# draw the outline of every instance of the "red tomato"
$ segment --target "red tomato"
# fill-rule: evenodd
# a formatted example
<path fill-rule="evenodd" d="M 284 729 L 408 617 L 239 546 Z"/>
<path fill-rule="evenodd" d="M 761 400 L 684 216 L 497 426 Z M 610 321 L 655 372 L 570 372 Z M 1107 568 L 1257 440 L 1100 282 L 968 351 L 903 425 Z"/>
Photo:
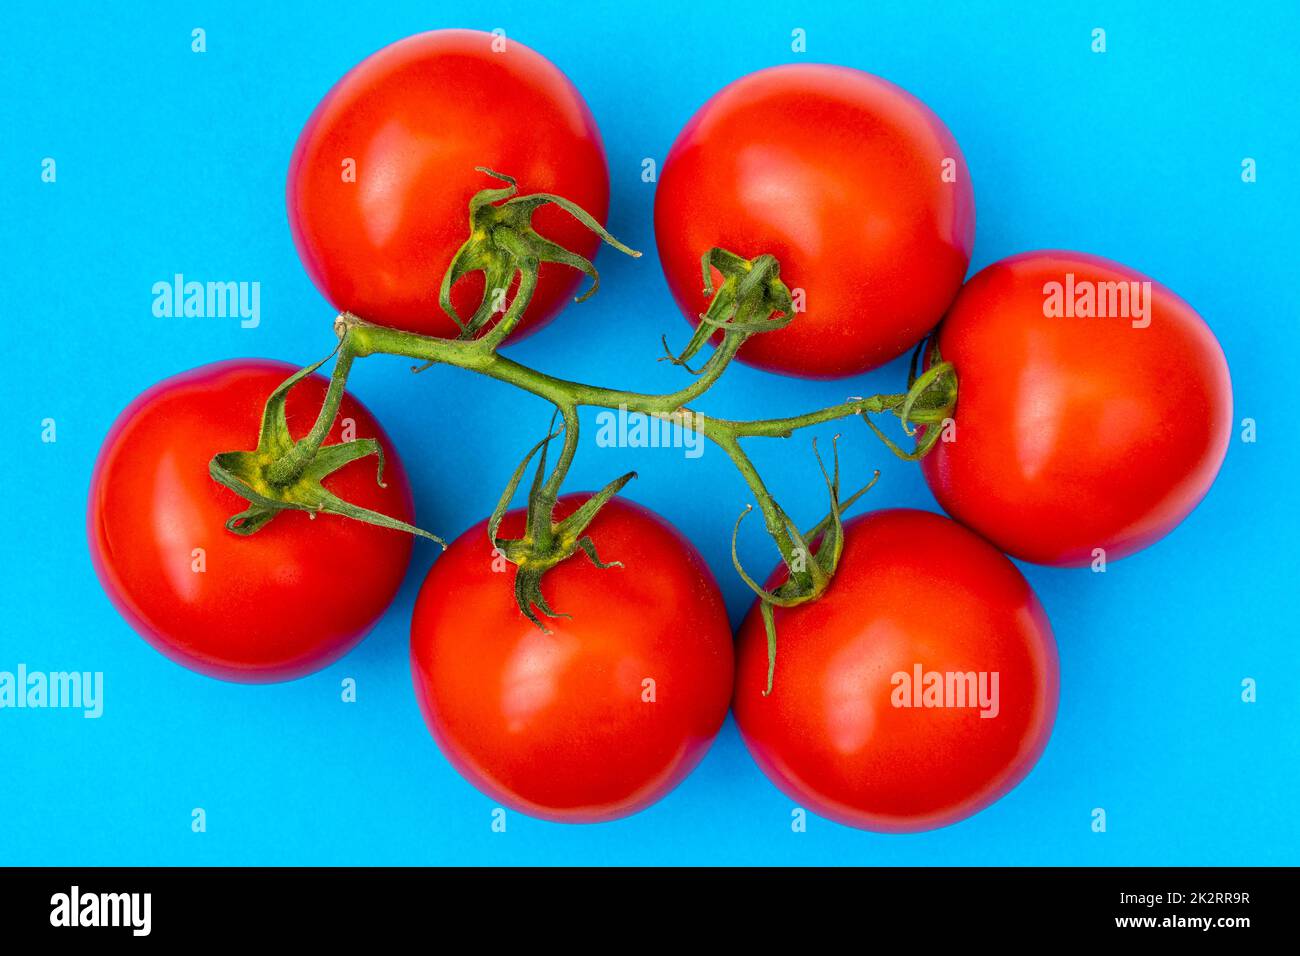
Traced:
<path fill-rule="evenodd" d="M 1016 255 L 978 273 L 959 295 L 939 332 L 940 353 L 954 364 L 960 382 L 953 442 L 940 441 L 923 463 L 925 477 L 944 510 L 1012 555 L 1034 562 L 1074 567 L 1092 562 L 1097 548 L 1111 561 L 1136 552 L 1164 536 L 1192 511 L 1209 489 L 1225 456 L 1232 425 L 1231 382 L 1222 348 L 1202 319 L 1178 296 L 1134 270 L 1101 258 L 1076 252 L 1046 251 Z M 1130 313 L 1095 319 L 1076 315 L 1099 290 L 1109 312 Z M 1067 301 L 1074 303 L 1075 317 L 1057 314 Z M 1118 294 L 1123 287 L 1131 294 L 1127 309 Z"/>
<path fill-rule="evenodd" d="M 223 526 L 248 503 L 210 478 L 207 466 L 214 453 L 255 447 L 265 400 L 295 369 L 288 364 L 261 359 L 213 363 L 165 380 L 139 396 L 117 419 L 101 450 L 91 482 L 87 524 L 91 556 L 105 590 L 125 619 L 164 655 L 202 674 L 242 682 L 267 682 L 297 678 L 327 666 L 351 649 L 372 627 L 395 596 L 412 551 L 409 535 L 336 516 L 284 511 L 252 536 L 239 536 Z M 351 396 L 345 396 L 328 442 L 339 442 L 345 422 L 354 422 L 355 437 L 376 437 L 386 451 L 385 488 L 377 484 L 374 457 L 351 462 L 324 480 L 329 491 L 355 504 L 411 522 L 414 510 L 404 471 L 391 443 L 369 412 Z M 287 397 L 287 419 L 295 439 L 307 434 L 325 397 L 326 380 L 313 375 L 296 385 Z"/>
<path fill-rule="evenodd" d="M 602 139 L 585 102 L 563 73 L 544 57 L 515 40 L 469 30 L 441 30 L 408 37 L 371 55 L 342 78 L 321 101 L 298 139 L 290 164 L 287 192 L 289 220 L 300 257 L 318 288 L 337 309 L 350 311 L 371 322 L 425 334 L 454 337 L 459 330 L 438 306 L 438 286 L 456 251 L 469 235 L 468 202 L 477 191 L 504 185 L 474 170 L 481 165 L 517 178 L 522 193 L 552 192 L 575 202 L 603 224 L 607 215 L 609 187 Z M 519 329 L 535 329 L 552 319 L 577 290 L 582 274 L 560 265 L 542 264 L 539 285 Z M 590 259 L 600 240 L 561 210 L 547 206 L 532 220 L 541 234 Z M 453 289 L 453 303 L 463 319 L 471 316 L 483 295 L 482 274 L 472 274 Z M 346 180 L 344 162 L 355 161 L 355 181 Z"/>
<path fill-rule="evenodd" d="M 462 535 L 434 564 L 419 594 L 412 624 L 411 651 L 416 693 L 435 741 L 462 776 L 493 799 L 533 816 L 560 822 L 600 822 L 636 813 L 668 794 L 701 759 L 726 716 L 733 678 L 732 634 L 717 584 L 695 548 L 667 522 L 640 506 L 615 497 L 587 529 L 603 561 L 622 561 L 625 567 L 598 569 L 581 552 L 559 564 L 544 576 L 541 587 L 552 608 L 573 618 L 543 619 L 553 633 L 543 633 L 517 609 L 513 589 L 515 566 L 493 557 L 484 522 Z M 522 510 L 506 514 L 498 537 L 518 537 L 523 531 Z M 587 495 L 561 497 L 557 519 L 573 511 Z"/>
<path fill-rule="evenodd" d="M 766 252 L 779 259 L 782 278 L 792 290 L 803 290 L 805 310 L 784 328 L 753 337 L 740 351 L 740 358 L 763 369 L 811 377 L 839 377 L 866 371 L 902 354 L 938 322 L 965 277 L 973 242 L 975 215 L 972 186 L 963 155 L 949 130 L 924 104 L 897 86 L 864 72 L 832 65 L 792 65 L 767 69 L 742 78 L 717 94 L 686 124 L 667 157 L 656 196 L 655 225 L 660 258 L 672 292 L 687 318 L 695 323 L 708 304 L 701 284 L 701 255 L 717 245 L 750 259 Z"/>
<path fill-rule="evenodd" d="M 1058 697 L 1058 659 L 1050 625 L 1033 591 L 1010 561 L 972 533 L 939 515 L 911 510 L 887 510 L 847 521 L 843 558 L 827 592 L 818 600 L 789 609 L 775 608 L 777 652 L 773 691 L 764 698 L 768 662 L 765 630 L 756 606 L 739 630 L 734 714 L 748 747 L 762 770 L 793 800 L 823 816 L 848 825 L 883 832 L 911 832 L 944 826 L 968 817 L 1002 797 L 1030 771 L 1044 749 L 1054 722 Z M 933 674 L 941 675 L 940 693 L 933 692 Z"/>

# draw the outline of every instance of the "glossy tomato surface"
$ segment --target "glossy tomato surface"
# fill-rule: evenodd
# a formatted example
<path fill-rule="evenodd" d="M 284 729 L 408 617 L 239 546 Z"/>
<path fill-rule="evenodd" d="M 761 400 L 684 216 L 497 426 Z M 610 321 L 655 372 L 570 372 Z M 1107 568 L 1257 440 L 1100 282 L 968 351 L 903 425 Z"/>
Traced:
<path fill-rule="evenodd" d="M 949 130 L 924 103 L 884 79 L 853 69 L 829 65 L 786 65 L 751 74 L 726 87 L 705 104 L 681 132 L 667 157 L 656 193 L 655 228 L 661 262 L 674 297 L 692 323 L 706 308 L 700 256 L 716 245 L 748 258 L 767 253 L 779 259 L 783 281 L 804 298 L 804 309 L 789 326 L 751 338 L 739 357 L 764 369 L 810 377 L 839 377 L 866 371 L 901 355 L 937 323 L 964 279 L 973 245 L 975 210 L 971 180 L 961 151 Z"/>
<path fill-rule="evenodd" d="M 1101 555 L 1112 561 L 1149 546 L 1179 524 L 1207 493 L 1225 457 L 1232 425 L 1232 397 L 1228 365 L 1218 341 L 1201 317 L 1173 292 L 1132 269 L 1093 255 L 1043 250 L 1014 256 L 985 268 L 962 290 L 940 330 L 939 343 L 943 358 L 954 363 L 960 383 L 952 442 L 941 441 L 922 463 L 927 481 L 944 510 L 1012 555 L 1038 563 L 1079 567 Z M 1105 309 L 1107 317 L 1081 316 Z"/>
<path fill-rule="evenodd" d="M 309 119 L 292 153 L 286 201 L 295 244 L 312 280 L 336 309 L 352 311 L 368 321 L 424 334 L 455 336 L 459 330 L 438 305 L 438 289 L 456 251 L 469 235 L 468 202 L 478 190 L 504 185 L 474 170 L 479 165 L 516 178 L 522 193 L 551 192 L 572 200 L 604 224 L 608 207 L 608 176 L 601 136 L 583 99 L 563 73 L 546 58 L 515 40 L 470 30 L 437 30 L 402 39 L 365 59 L 332 88 Z M 519 329 L 533 329 L 550 320 L 575 293 L 582 275 L 561 265 L 542 264 L 539 285 Z M 600 240 L 558 208 L 539 209 L 532 223 L 541 234 L 590 259 Z M 453 303 L 463 319 L 472 314 L 484 294 L 481 273 L 465 277 L 453 290 Z M 355 182 L 345 178 L 345 163 L 355 162 Z"/>
<path fill-rule="evenodd" d="M 91 557 L 106 592 L 129 623 L 163 654 L 201 674 L 241 682 L 268 682 L 297 678 L 326 666 L 351 649 L 376 622 L 396 594 L 411 554 L 409 535 L 332 515 L 284 512 L 247 538 L 225 530 L 226 520 L 248 507 L 246 501 L 209 478 L 208 463 L 216 452 L 255 448 L 264 404 L 270 393 L 296 370 L 285 362 L 240 360 L 207 365 L 165 380 L 139 396 L 117 419 L 103 445 L 91 481 L 87 524 Z M 386 451 L 385 488 L 377 485 L 374 457 L 351 462 L 324 480 L 325 487 L 346 500 L 412 523 L 413 509 L 406 477 L 393 445 L 367 410 L 348 394 L 327 441 L 340 442 L 345 425 L 359 437 L 376 437 Z M 326 393 L 325 379 L 311 375 L 289 393 L 286 411 L 291 434 L 300 439 L 310 430 Z"/>
<path fill-rule="evenodd" d="M 494 558 L 484 522 L 463 534 L 434 564 L 419 595 L 412 624 L 411 651 L 416 694 L 436 742 L 461 775 L 490 797 L 527 814 L 555 821 L 581 823 L 609 820 L 641 811 L 671 791 L 701 759 L 726 716 L 733 678 L 732 634 L 718 586 L 695 548 L 667 522 L 640 506 L 615 497 L 588 528 L 602 561 L 622 561 L 625 567 L 599 569 L 580 552 L 546 573 L 541 588 L 552 608 L 572 618 L 542 618 L 553 633 L 543 633 L 520 612 L 513 597 L 514 565 Z M 524 530 L 521 511 L 506 515 L 499 536 L 516 537 Z M 567 514 L 588 496 L 562 497 L 556 517 Z"/>
<path fill-rule="evenodd" d="M 1035 765 L 1050 736 L 1058 701 L 1058 658 L 1050 624 L 1030 587 L 1010 561 L 977 536 L 942 516 L 910 509 L 869 513 L 846 522 L 846 542 L 840 566 L 827 592 L 815 602 L 775 611 L 778 652 L 772 694 L 763 697 L 768 663 L 765 629 L 756 606 L 739 629 L 734 714 L 751 753 L 765 774 L 801 806 L 840 823 L 881 832 L 912 832 L 945 826 L 972 815 L 1009 792 Z M 941 692 L 933 691 L 934 674 L 940 675 Z"/>

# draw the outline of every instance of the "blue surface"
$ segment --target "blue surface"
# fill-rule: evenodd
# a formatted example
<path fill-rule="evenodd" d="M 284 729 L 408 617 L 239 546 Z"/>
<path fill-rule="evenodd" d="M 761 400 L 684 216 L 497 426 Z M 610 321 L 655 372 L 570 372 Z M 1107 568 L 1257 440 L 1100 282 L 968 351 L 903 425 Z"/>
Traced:
<path fill-rule="evenodd" d="M 15 5 L 0 32 L 4 281 L 8 350 L 3 389 L 5 529 L 0 669 L 104 671 L 105 713 L 0 710 L 0 863 L 1199 864 L 1300 863 L 1296 800 L 1300 782 L 1294 483 L 1298 463 L 1284 350 L 1296 328 L 1297 9 L 1294 2 L 1140 10 L 1136 4 L 848 5 L 728 17 L 725 35 L 695 3 L 549 8 L 497 0 L 442 13 L 432 4 L 259 5 L 150 12 Z M 586 95 L 604 135 L 612 173 L 611 231 L 648 254 L 639 263 L 602 252 L 603 291 L 510 353 L 552 372 L 649 389 L 675 388 L 681 377 L 655 359 L 662 330 L 681 343 L 687 333 L 658 271 L 642 157 L 662 159 L 680 126 L 713 91 L 750 70 L 791 60 L 790 29 L 807 29 L 809 58 L 880 73 L 922 97 L 954 130 L 975 178 L 979 219 L 973 269 L 1020 250 L 1058 246 L 1099 253 L 1141 269 L 1182 294 L 1215 328 L 1232 366 L 1237 416 L 1258 419 L 1258 443 L 1234 441 L 1209 499 L 1169 539 L 1102 574 L 1025 568 L 1052 618 L 1061 650 L 1062 696 L 1056 731 L 1040 764 L 1013 794 L 965 823 L 921 836 L 874 836 L 813 818 L 805 834 L 790 832 L 790 803 L 755 769 L 730 720 L 700 768 L 664 802 L 629 820 L 593 827 L 556 826 L 512 814 L 505 835 L 490 830 L 491 802 L 457 777 L 426 733 L 410 687 L 405 634 L 413 597 L 434 552 L 421 544 L 397 604 L 358 650 L 327 671 L 288 685 L 247 688 L 198 677 L 155 654 L 109 607 L 89 564 L 83 532 L 85 493 L 95 451 L 119 408 L 158 378 L 224 357 L 256 355 L 311 362 L 329 349 L 331 312 L 298 264 L 284 214 L 283 182 L 290 149 L 312 106 L 346 69 L 390 40 L 436 26 L 500 27 L 553 59 Z M 360 363 L 350 385 L 384 422 L 416 478 L 420 523 L 451 536 L 487 514 L 513 464 L 550 420 L 542 403 L 451 369 L 407 379 L 396 359 Z M 592 487 L 635 465 L 642 475 L 627 492 L 686 530 L 715 570 L 736 620 L 750 600 L 730 567 L 727 541 L 748 491 L 722 454 L 600 449 L 589 439 L 572 471 L 571 488 Z M 899 363 L 857 380 L 809 384 L 735 367 L 701 406 L 714 414 L 790 413 L 898 385 Z M 229 320 L 164 320 L 151 315 L 151 284 L 176 272 L 262 282 L 262 324 L 251 330 Z M 824 502 L 807 439 L 751 445 L 774 491 L 802 523 L 816 518 Z M 845 426 L 844 463 L 849 475 L 884 470 L 870 504 L 935 507 L 917 469 L 892 460 L 863 429 Z M 474 439 L 426 427 L 432 408 L 479 427 Z M 741 554 L 756 569 L 775 560 L 754 526 Z M 190 53 L 191 27 L 207 28 L 208 53 Z M 359 702 L 340 703 L 340 680 L 357 678 Z M 1107 29 L 1108 53 L 1090 53 L 1090 30 Z M 57 158 L 57 184 L 39 180 L 44 156 Z M 1241 183 L 1240 161 L 1257 159 L 1258 183 Z M 1108 833 L 1091 832 L 1092 808 L 1108 810 Z M 206 808 L 207 833 L 191 833 L 191 808 Z M 41 419 L 57 420 L 57 443 L 40 442 Z M 1240 682 L 1258 681 L 1258 703 L 1240 702 Z"/>

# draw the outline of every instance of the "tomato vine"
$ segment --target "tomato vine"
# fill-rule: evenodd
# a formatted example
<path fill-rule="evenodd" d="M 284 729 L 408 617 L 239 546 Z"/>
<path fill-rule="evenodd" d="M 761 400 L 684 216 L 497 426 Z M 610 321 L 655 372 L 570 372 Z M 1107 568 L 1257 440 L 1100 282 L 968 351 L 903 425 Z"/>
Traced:
<path fill-rule="evenodd" d="M 701 258 L 702 280 L 710 303 L 690 341 L 679 354 L 666 357 L 694 377 L 690 385 L 662 394 L 634 392 L 561 379 L 516 362 L 497 351 L 524 315 L 542 262 L 562 263 L 585 273 L 593 284 L 577 301 L 590 297 L 599 286 L 598 272 L 590 261 L 540 236 L 531 226 L 532 213 L 547 204 L 560 207 L 614 248 L 633 257 L 641 255 L 615 239 L 588 213 L 562 197 L 544 193 L 520 195 L 513 178 L 479 166 L 480 171 L 508 185 L 480 190 L 469 203 L 470 234 L 446 271 L 439 290 L 439 303 L 462 331 L 458 339 L 445 339 L 378 325 L 345 311 L 333 323 L 338 345 L 330 356 L 290 377 L 268 400 L 256 450 L 220 452 L 210 462 L 211 476 L 249 501 L 249 508 L 226 523 L 232 532 L 252 535 L 284 508 L 329 513 L 441 540 L 420 529 L 342 501 L 324 489 L 320 480 L 345 463 L 377 453 L 382 484 L 382 450 L 372 439 L 326 445 L 354 360 L 377 354 L 401 356 L 423 363 L 414 372 L 442 364 L 494 378 L 553 403 L 560 423 L 531 450 L 512 475 L 488 525 L 494 547 L 516 567 L 515 593 L 521 612 L 545 631 L 535 608 L 548 618 L 558 616 L 542 596 L 541 583 L 546 571 L 580 551 L 600 567 L 607 567 L 584 532 L 602 506 L 636 474 L 618 476 L 562 521 L 553 519 L 555 504 L 579 443 L 579 407 L 623 408 L 701 433 L 729 456 L 755 496 L 766 527 L 790 574 L 775 590 L 765 589 L 744 570 L 735 549 L 745 507 L 733 531 L 732 556 L 739 575 L 761 600 L 769 647 L 768 690 L 776 658 L 772 606 L 792 607 L 824 594 L 834 574 L 843 545 L 842 513 L 873 485 L 877 477 L 842 501 L 837 446 L 830 473 L 813 445 L 829 497 L 828 515 L 803 533 L 771 494 L 739 441 L 753 437 L 789 438 L 797 429 L 857 416 L 896 454 L 912 461 L 930 451 L 956 404 L 957 375 L 932 341 L 916 347 L 905 392 L 861 397 L 796 416 L 752 421 L 710 418 L 689 407 L 717 382 L 746 340 L 798 319 L 778 261 L 769 254 L 746 259 L 722 248 L 707 250 Z M 337 357 L 326 396 L 310 434 L 294 443 L 284 425 L 283 398 L 297 382 L 333 358 Z M 535 455 L 539 459 L 528 495 L 527 526 L 519 539 L 498 540 L 498 525 Z M 484 299 L 468 321 L 451 306 L 450 289 L 474 270 L 485 273 Z M 870 417 L 888 413 L 898 417 L 907 436 L 919 436 L 915 450 L 904 451 Z M 551 440 L 563 436 L 556 462 L 547 472 L 547 450 Z M 711 341 L 714 349 L 697 370 L 688 364 Z M 508 305 L 500 301 L 512 284 L 516 290 Z"/>

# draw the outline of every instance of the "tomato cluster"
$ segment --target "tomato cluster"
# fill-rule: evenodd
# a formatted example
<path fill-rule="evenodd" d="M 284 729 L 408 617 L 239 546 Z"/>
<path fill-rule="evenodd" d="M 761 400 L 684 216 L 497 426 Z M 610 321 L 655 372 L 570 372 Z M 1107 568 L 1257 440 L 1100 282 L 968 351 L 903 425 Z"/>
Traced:
<path fill-rule="evenodd" d="M 1079 252 L 1030 252 L 995 263 L 965 282 L 976 224 L 971 174 L 951 131 L 921 102 L 889 82 L 846 67 L 786 66 L 756 72 L 721 91 L 691 119 L 669 151 L 654 205 L 657 242 L 667 284 L 690 322 L 707 310 L 700 256 L 719 247 L 745 257 L 774 256 L 791 294 L 792 320 L 740 345 L 739 358 L 773 372 L 825 378 L 864 372 L 929 339 L 928 360 L 952 363 L 960 385 L 952 418 L 922 426 L 942 431 L 920 467 L 939 504 L 954 520 L 922 511 L 879 511 L 844 523 L 835 576 L 816 600 L 748 613 L 734 642 L 718 586 L 692 544 L 659 516 L 616 497 L 585 528 L 591 561 L 569 558 L 546 571 L 547 628 L 521 614 L 496 538 L 528 535 L 522 511 L 469 530 L 432 564 L 413 613 L 410 648 L 415 690 L 433 737 L 460 774 L 498 801 L 545 819 L 591 823 L 635 813 L 664 796 L 700 761 L 730 708 L 759 767 L 794 800 L 838 822 L 888 833 L 933 828 L 961 820 L 1005 794 L 1034 767 L 1052 731 L 1059 684 L 1056 644 L 1043 607 L 1007 555 L 1067 567 L 1121 558 L 1166 536 L 1208 492 L 1227 450 L 1232 393 L 1223 351 L 1202 319 L 1174 293 L 1127 267 Z M 391 604 L 412 553 L 409 535 L 335 514 L 283 511 L 270 521 L 255 507 L 227 525 L 241 498 L 208 476 L 211 456 L 266 431 L 265 402 L 293 369 L 256 359 L 210 365 L 158 383 L 123 412 L 106 439 L 90 484 L 89 551 L 106 590 L 125 618 L 164 654 L 201 673 L 236 681 L 290 680 L 326 666 L 353 647 Z M 363 61 L 328 93 L 305 127 L 290 160 L 287 200 L 294 241 L 310 276 L 337 309 L 386 327 L 451 338 L 458 328 L 439 308 L 439 281 L 465 236 L 464 210 L 489 170 L 505 170 L 536 191 L 570 199 L 603 225 L 610 191 L 601 135 L 580 94 L 551 62 L 516 42 L 465 30 L 411 36 Z M 376 420 L 348 395 L 325 439 L 373 438 L 389 452 L 382 482 L 365 459 L 335 461 L 320 491 L 409 524 L 414 518 L 406 474 Z M 282 411 L 289 459 L 305 446 L 328 385 L 316 374 L 294 386 Z M 544 260 L 521 329 L 529 332 L 555 317 L 580 275 Z M 560 206 L 538 209 L 537 232 L 585 260 L 600 241 Z M 453 288 L 455 311 L 468 315 L 487 292 L 490 270 Z M 579 510 L 583 497 L 562 496 L 554 508 L 557 521 Z M 775 589 L 793 572 L 785 561 L 767 582 Z M 779 644 L 772 676 L 770 613 Z"/>

